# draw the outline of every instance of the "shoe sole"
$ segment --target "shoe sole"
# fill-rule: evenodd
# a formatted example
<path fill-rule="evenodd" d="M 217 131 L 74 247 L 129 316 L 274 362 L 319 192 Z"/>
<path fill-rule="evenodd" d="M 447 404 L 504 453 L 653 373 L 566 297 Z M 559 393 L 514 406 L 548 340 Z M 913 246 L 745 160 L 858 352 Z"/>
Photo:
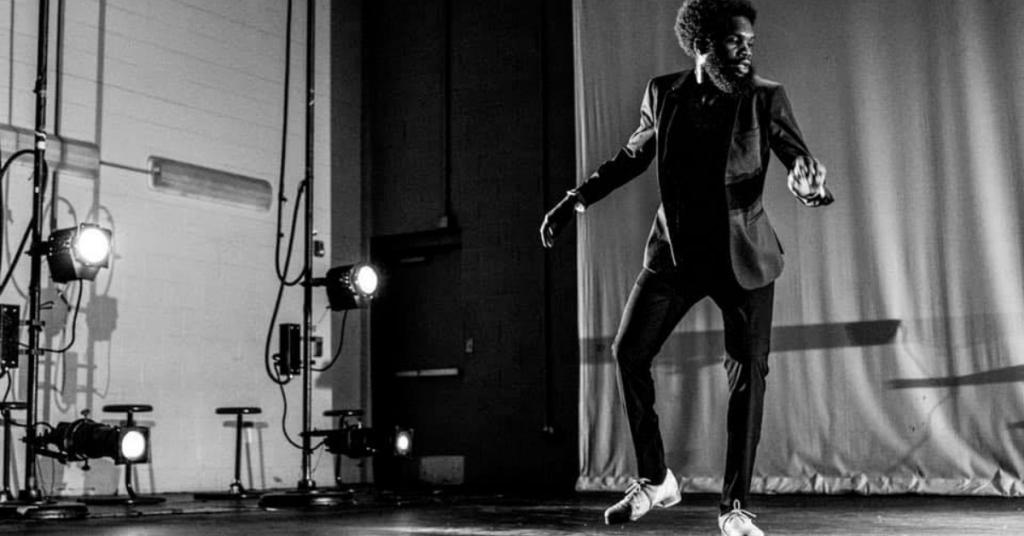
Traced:
<path fill-rule="evenodd" d="M 612 525 L 623 524 L 636 521 L 627 516 L 618 517 L 610 516 L 606 514 L 604 520 L 606 525 Z M 681 495 L 676 495 L 678 496 L 671 497 L 656 504 L 654 506 L 662 508 L 668 508 L 681 502 Z"/>
<path fill-rule="evenodd" d="M 681 494 L 669 498 L 655 505 L 662 508 L 667 508 L 675 505 L 681 502 Z"/>

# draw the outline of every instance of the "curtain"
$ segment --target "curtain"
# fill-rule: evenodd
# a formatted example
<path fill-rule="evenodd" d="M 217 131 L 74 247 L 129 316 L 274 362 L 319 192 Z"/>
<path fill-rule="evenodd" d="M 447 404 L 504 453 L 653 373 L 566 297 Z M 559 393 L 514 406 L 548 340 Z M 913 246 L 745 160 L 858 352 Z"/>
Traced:
<path fill-rule="evenodd" d="M 776 159 L 771 163 L 764 200 L 786 252 L 786 270 L 776 284 L 775 323 L 762 437 L 753 486 L 753 492 L 1024 494 L 1024 155 L 1024 2 L 1016 0 L 768 0 L 758 2 L 756 62 L 760 75 L 784 84 L 811 151 L 828 167 L 828 182 L 838 201 L 827 208 L 804 208 L 785 188 L 785 171 Z M 621 489 L 636 471 L 611 345 L 627 295 L 640 268 L 645 240 L 659 199 L 653 168 L 578 216 L 580 367 L 580 490 Z M 680 0 L 573 0 L 579 182 L 616 151 L 637 124 L 642 93 L 648 78 L 692 66 L 676 42 L 672 27 Z M 726 386 L 721 318 L 716 306 L 705 299 L 677 327 L 655 360 L 657 403 L 668 463 L 687 491 L 719 492 L 724 465 Z"/>

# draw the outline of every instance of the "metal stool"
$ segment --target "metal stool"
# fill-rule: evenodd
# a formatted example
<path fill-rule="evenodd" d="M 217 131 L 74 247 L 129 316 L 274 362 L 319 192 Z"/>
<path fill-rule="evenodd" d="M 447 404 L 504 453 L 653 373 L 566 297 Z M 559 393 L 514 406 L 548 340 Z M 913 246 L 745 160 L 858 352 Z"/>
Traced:
<path fill-rule="evenodd" d="M 150 505 L 164 502 L 167 498 L 156 496 L 140 496 L 135 492 L 132 482 L 132 462 L 125 462 L 125 480 L 124 480 L 127 496 L 118 495 L 115 490 L 115 494 L 108 496 L 95 496 L 83 497 L 78 500 L 84 504 L 106 505 L 114 505 L 118 504 L 131 505 Z M 121 413 L 126 413 L 125 426 L 130 427 L 135 425 L 133 417 L 135 413 L 152 412 L 152 406 L 141 404 L 122 404 L 120 405 L 107 405 L 102 408 L 104 412 Z"/>
<path fill-rule="evenodd" d="M 23 402 L 2 402 L 0 405 L 0 413 L 3 419 L 3 436 L 4 440 L 3 449 L 3 453 L 2 490 L 0 490 L 0 503 L 6 503 L 16 500 L 10 488 L 10 476 L 11 434 L 11 411 L 16 410 L 26 409 L 27 404 Z"/>
<path fill-rule="evenodd" d="M 235 452 L 234 479 L 227 492 L 206 492 L 193 494 L 196 500 L 235 500 L 255 498 L 259 498 L 260 494 L 247 491 L 241 483 L 241 457 L 242 431 L 244 427 L 251 427 L 253 423 L 243 420 L 243 415 L 260 414 L 262 409 L 258 407 L 219 407 L 214 411 L 219 415 L 236 415 L 236 431 Z"/>
<path fill-rule="evenodd" d="M 365 413 L 362 409 L 332 409 L 324 411 L 323 415 L 329 417 L 339 417 L 338 429 L 343 429 L 346 424 L 346 420 L 350 418 L 361 419 Z M 344 485 L 342 478 L 341 466 L 342 458 L 342 454 L 335 454 L 334 476 L 337 487 L 342 488 Z"/>

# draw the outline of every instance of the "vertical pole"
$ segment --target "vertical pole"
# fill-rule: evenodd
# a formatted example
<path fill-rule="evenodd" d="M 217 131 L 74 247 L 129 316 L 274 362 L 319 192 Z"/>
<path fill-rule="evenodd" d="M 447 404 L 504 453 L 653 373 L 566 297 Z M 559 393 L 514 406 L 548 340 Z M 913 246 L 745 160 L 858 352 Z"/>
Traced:
<path fill-rule="evenodd" d="M 2 490 L 0 490 L 0 502 L 8 502 L 13 500 L 10 489 L 10 476 L 9 472 L 10 466 L 10 452 L 12 447 L 11 443 L 12 439 L 11 434 L 11 415 L 9 407 L 4 407 L 2 411 L 3 419 L 3 434 L 4 438 L 3 453 Z"/>
<path fill-rule="evenodd" d="M 40 335 L 42 328 L 40 311 L 42 250 L 45 246 L 42 241 L 42 227 L 45 175 L 47 73 L 49 0 L 40 0 L 37 55 L 37 77 L 35 87 L 36 100 L 33 190 L 33 204 L 31 226 L 31 275 L 29 287 L 29 316 L 28 327 L 26 415 L 24 485 L 18 497 L 24 501 L 39 501 L 42 497 L 35 470 L 36 454 L 35 439 L 38 358 L 40 354 Z"/>
<path fill-rule="evenodd" d="M 311 438 L 309 434 L 311 430 L 311 403 L 312 387 L 311 368 L 312 352 L 312 282 L 314 193 L 314 132 L 315 82 L 314 78 L 315 8 L 315 0 L 307 0 L 307 32 L 306 76 L 307 96 L 306 102 L 305 169 L 305 216 L 303 298 L 302 370 L 303 382 L 303 425 L 302 446 L 302 479 L 298 484 L 299 490 L 311 490 L 316 487 L 311 474 Z"/>

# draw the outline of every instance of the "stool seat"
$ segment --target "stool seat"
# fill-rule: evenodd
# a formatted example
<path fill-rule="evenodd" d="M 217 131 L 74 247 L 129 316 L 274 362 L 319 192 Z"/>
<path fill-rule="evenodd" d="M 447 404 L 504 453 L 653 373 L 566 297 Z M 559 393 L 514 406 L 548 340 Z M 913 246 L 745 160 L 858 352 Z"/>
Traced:
<path fill-rule="evenodd" d="M 149 412 L 153 409 L 151 405 L 141 404 L 119 404 L 117 405 L 107 405 L 103 406 L 103 411 L 108 412 L 129 412 L 136 413 Z"/>
<path fill-rule="evenodd" d="M 0 411 L 27 409 L 27 403 L 18 401 L 0 402 Z"/>
<path fill-rule="evenodd" d="M 329 410 L 325 410 L 323 414 L 324 416 L 333 417 L 341 416 L 342 417 L 359 417 L 363 416 L 364 412 L 362 409 L 331 409 Z"/>
<path fill-rule="evenodd" d="M 216 414 L 224 415 L 225 414 L 237 415 L 260 414 L 262 409 L 258 407 L 220 407 L 215 410 Z"/>

